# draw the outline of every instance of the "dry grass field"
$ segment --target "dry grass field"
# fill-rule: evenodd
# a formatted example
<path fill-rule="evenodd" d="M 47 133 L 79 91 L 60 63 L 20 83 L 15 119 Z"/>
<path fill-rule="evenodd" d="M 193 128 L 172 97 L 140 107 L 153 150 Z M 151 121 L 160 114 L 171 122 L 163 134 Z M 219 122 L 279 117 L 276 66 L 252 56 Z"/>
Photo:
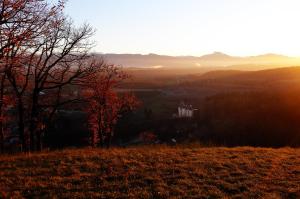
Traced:
<path fill-rule="evenodd" d="M 0 156 L 0 198 L 141 198 L 145 199 L 150 198 L 300 198 L 300 149 L 285 148 L 279 149 L 253 148 L 249 147 L 233 148 L 203 148 L 199 146 L 176 147 L 158 146 L 156 147 L 139 147 L 135 148 L 103 150 L 97 149 L 76 149 L 30 155 Z"/>

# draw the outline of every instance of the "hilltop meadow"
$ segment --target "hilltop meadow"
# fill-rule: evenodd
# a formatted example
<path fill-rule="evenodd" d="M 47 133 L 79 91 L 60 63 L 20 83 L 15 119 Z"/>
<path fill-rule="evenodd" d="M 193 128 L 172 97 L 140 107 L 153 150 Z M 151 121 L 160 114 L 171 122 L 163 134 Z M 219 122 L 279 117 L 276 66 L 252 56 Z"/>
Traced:
<path fill-rule="evenodd" d="M 203 147 L 199 145 L 172 146 L 157 146 L 122 148 L 115 148 L 108 150 L 87 148 L 83 149 L 67 149 L 59 151 L 38 153 L 27 155 L 20 154 L 11 156 L 5 155 L 0 157 L 0 198 L 145 198 L 269 198 L 300 198 L 300 149 L 286 148 L 279 149 L 243 147 L 232 148 L 216 147 Z"/>

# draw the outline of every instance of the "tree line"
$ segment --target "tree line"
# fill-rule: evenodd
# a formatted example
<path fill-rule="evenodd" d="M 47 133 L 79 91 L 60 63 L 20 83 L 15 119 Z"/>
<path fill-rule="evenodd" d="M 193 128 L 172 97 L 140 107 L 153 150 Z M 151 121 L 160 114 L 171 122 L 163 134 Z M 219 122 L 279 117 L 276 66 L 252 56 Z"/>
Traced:
<path fill-rule="evenodd" d="M 274 147 L 291 146 L 293 147 L 300 146 L 300 128 L 299 124 L 300 120 L 300 106 L 298 102 L 300 101 L 299 89 L 290 89 L 286 88 L 285 90 L 268 90 L 252 92 L 235 92 L 218 94 L 207 98 L 204 103 L 200 114 L 197 119 L 197 121 L 202 132 L 201 140 L 217 144 L 228 146 L 242 146 L 247 145 L 251 146 Z"/>

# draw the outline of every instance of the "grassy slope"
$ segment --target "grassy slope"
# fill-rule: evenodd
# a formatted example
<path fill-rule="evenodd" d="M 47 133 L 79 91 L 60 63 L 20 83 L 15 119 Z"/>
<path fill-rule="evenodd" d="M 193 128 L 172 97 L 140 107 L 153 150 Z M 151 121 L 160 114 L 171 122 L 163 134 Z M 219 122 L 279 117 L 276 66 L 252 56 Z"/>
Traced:
<path fill-rule="evenodd" d="M 148 147 L 125 149 L 99 150 L 91 149 L 69 150 L 32 155 L 25 157 L 20 155 L 11 157 L 7 156 L 0 157 L 0 194 L 15 198 L 51 198 L 55 197 L 64 198 L 166 198 L 225 198 L 229 197 L 244 198 L 300 198 L 300 149 L 292 149 L 288 148 L 278 149 L 252 148 L 248 147 L 238 148 L 216 148 L 184 147 L 172 148 L 163 146 L 152 148 Z"/>

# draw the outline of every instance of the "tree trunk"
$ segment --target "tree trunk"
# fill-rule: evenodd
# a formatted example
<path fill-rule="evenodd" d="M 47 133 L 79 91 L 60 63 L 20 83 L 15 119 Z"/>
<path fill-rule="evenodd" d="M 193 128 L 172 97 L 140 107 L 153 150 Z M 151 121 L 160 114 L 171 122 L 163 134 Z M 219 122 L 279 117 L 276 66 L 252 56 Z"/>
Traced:
<path fill-rule="evenodd" d="M 3 153 L 4 151 L 4 136 L 3 127 L 3 123 L 4 122 L 0 121 L 0 153 Z"/>
<path fill-rule="evenodd" d="M 19 137 L 21 141 L 22 149 L 20 149 L 24 152 L 28 152 L 29 151 L 27 142 L 28 140 L 26 135 L 25 134 L 24 116 L 24 110 L 23 101 L 20 96 L 19 98 L 18 96 L 18 113 L 19 119 L 18 117 L 19 122 L 18 120 L 19 133 Z"/>
<path fill-rule="evenodd" d="M 1 125 L 0 128 L 1 128 L 0 133 L 0 153 L 3 153 L 4 151 L 4 134 L 3 130 L 2 125 L 3 122 L 1 120 L 0 125 Z"/>
<path fill-rule="evenodd" d="M 36 147 L 37 151 L 42 151 L 42 137 L 41 139 L 42 135 L 42 131 L 38 131 L 36 135 L 37 135 L 37 142 Z"/>
<path fill-rule="evenodd" d="M 104 146 L 104 136 L 101 130 L 99 130 L 100 146 L 102 149 Z"/>
<path fill-rule="evenodd" d="M 98 133 L 97 131 L 99 140 L 100 144 L 100 147 L 103 148 L 104 146 L 104 137 L 102 128 L 101 121 L 102 117 L 101 116 L 100 111 L 98 111 L 98 119 L 97 117 L 98 121 L 98 125 L 97 123 L 98 127 Z"/>
<path fill-rule="evenodd" d="M 2 75 L 0 91 L 0 152 L 3 153 L 4 151 L 4 138 L 3 123 L 4 125 L 3 118 L 3 110 L 4 100 L 3 102 L 4 98 L 4 89 L 5 75 Z"/>
<path fill-rule="evenodd" d="M 107 149 L 109 149 L 111 145 L 112 135 L 112 133 L 110 132 L 108 133 L 107 134 L 106 141 L 106 145 Z"/>
<path fill-rule="evenodd" d="M 30 139 L 30 150 L 33 151 L 37 150 L 39 143 L 40 145 L 41 139 L 40 141 L 41 136 L 38 136 L 37 129 L 36 130 L 37 125 L 37 121 L 38 115 L 37 111 L 38 99 L 38 91 L 36 90 L 33 91 L 32 100 L 31 111 L 29 127 Z"/>
<path fill-rule="evenodd" d="M 91 141 L 92 147 L 97 147 L 98 143 L 97 140 L 98 142 L 97 138 L 100 138 L 98 136 L 98 132 L 97 132 L 93 130 L 92 133 Z"/>

